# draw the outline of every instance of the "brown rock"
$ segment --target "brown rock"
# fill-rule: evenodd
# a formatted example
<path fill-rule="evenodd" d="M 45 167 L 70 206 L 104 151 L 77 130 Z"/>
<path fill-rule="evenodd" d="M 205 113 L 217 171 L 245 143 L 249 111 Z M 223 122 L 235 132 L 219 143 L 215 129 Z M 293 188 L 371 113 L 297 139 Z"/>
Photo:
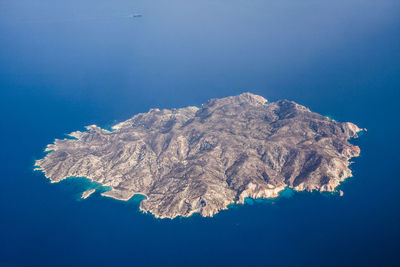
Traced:
<path fill-rule="evenodd" d="M 212 216 L 232 203 L 242 203 L 246 197 L 257 198 L 274 198 L 286 187 L 301 190 L 333 191 L 341 182 L 351 175 L 349 158 L 358 156 L 360 152 L 358 147 L 351 144 L 346 140 L 356 136 L 360 129 L 353 123 L 341 123 L 312 112 L 307 108 L 291 101 L 283 100 L 267 104 L 265 98 L 249 93 L 236 96 L 210 100 L 200 108 L 192 107 L 168 110 L 153 109 L 146 113 L 138 114 L 128 120 L 114 126 L 114 131 L 110 132 L 93 125 L 83 132 L 77 131 L 70 134 L 74 139 L 55 140 L 54 144 L 48 145 L 46 150 L 51 152 L 35 163 L 52 182 L 58 182 L 71 176 L 88 178 L 113 189 L 103 195 L 119 199 L 126 200 L 139 193 L 148 197 L 140 205 L 141 210 L 151 213 L 160 218 L 182 216 L 189 216 L 197 211 L 203 216 Z"/>

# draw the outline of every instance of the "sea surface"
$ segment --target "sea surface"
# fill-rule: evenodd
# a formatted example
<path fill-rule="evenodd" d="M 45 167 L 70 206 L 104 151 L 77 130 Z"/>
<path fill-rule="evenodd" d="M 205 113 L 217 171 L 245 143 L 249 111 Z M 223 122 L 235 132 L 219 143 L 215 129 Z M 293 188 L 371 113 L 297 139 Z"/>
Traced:
<path fill-rule="evenodd" d="M 0 266 L 178 266 L 278 266 L 389 266 L 398 264 L 400 229 L 399 121 L 400 107 L 400 0 L 296 0 L 151 0 L 147 1 L 129 0 L 1 0 L 0 5 L 0 110 L 1 114 L 0 235 Z M 44 156 L 43 149 L 55 139 L 91 124 L 107 127 L 153 108 L 168 108 L 200 105 L 211 98 L 235 95 L 247 91 L 262 95 L 270 101 L 289 99 L 304 105 L 314 111 L 341 121 L 351 121 L 369 131 L 353 142 L 361 148 L 361 156 L 352 164 L 353 176 L 340 186 L 345 195 L 287 192 L 277 200 L 261 201 L 248 200 L 245 205 L 236 205 L 212 218 L 191 217 L 187 219 L 159 220 L 138 210 L 140 196 L 126 202 L 105 198 L 96 193 L 85 200 L 79 200 L 80 193 L 91 186 L 82 179 L 71 179 L 53 185 L 39 172 L 33 172 L 34 161 Z M 142 14 L 137 18 L 129 18 L 133 14 Z"/>

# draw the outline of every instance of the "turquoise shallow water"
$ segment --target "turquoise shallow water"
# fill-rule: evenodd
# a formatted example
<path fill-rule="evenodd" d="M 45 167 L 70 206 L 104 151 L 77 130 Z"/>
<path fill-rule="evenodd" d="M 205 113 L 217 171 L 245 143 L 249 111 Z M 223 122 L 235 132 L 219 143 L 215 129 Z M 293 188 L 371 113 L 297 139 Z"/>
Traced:
<path fill-rule="evenodd" d="M 93 189 L 97 190 L 92 194 L 100 194 L 107 191 L 111 190 L 111 187 L 106 186 L 102 186 L 100 183 L 94 182 L 86 178 L 82 177 L 70 177 L 60 182 L 59 184 L 69 190 L 71 190 L 74 195 L 76 195 L 76 199 L 79 200 L 84 200 L 80 198 L 82 193 L 87 190 Z"/>
<path fill-rule="evenodd" d="M 130 266 L 134 265 L 189 266 L 221 265 L 226 266 L 272 265 L 297 266 L 326 266 L 395 265 L 398 261 L 400 230 L 398 152 L 400 72 L 400 3 L 394 0 L 300 1 L 162 1 L 93 1 L 6 0 L 0 3 L 0 103 L 2 129 L 0 215 L 0 265 L 23 266 Z M 79 200 L 80 193 L 93 185 L 84 181 L 74 179 L 51 185 L 41 173 L 32 171 L 35 159 L 43 157 L 43 149 L 56 138 L 64 138 L 66 134 L 92 124 L 107 127 L 151 108 L 168 108 L 200 105 L 210 98 L 234 95 L 247 91 L 262 95 L 271 101 L 288 98 L 308 107 L 313 111 L 368 128 L 368 132 L 351 142 L 361 147 L 361 155 L 351 167 L 354 175 L 339 187 L 345 195 L 285 191 L 277 200 L 246 200 L 249 204 L 234 206 L 217 214 L 214 218 L 202 218 L 196 215 L 186 219 L 160 220 L 138 211 L 141 195 L 125 202 L 103 197 L 97 192 L 84 201 Z M 142 13 L 143 17 L 134 21 L 125 17 L 132 13 Z"/>

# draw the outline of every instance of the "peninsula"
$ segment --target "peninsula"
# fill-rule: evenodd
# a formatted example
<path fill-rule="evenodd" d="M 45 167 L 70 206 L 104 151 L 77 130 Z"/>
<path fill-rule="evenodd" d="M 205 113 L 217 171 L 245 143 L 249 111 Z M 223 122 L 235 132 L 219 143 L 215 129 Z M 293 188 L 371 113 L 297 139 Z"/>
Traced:
<path fill-rule="evenodd" d="M 141 194 L 147 197 L 139 204 L 142 211 L 151 213 L 158 218 L 174 218 L 178 216 L 187 217 L 197 212 L 202 216 L 212 216 L 234 203 L 244 203 L 245 198 L 273 198 L 278 196 L 279 192 L 288 187 L 298 191 L 333 191 L 342 181 L 351 176 L 350 159 L 359 155 L 360 149 L 347 141 L 351 138 L 356 138 L 361 129 L 351 122 L 342 123 L 312 112 L 307 108 L 292 101 L 282 100 L 270 103 L 261 96 L 248 93 L 238 95 L 219 99 L 211 99 L 200 107 L 191 106 L 177 109 L 152 109 L 148 112 L 135 115 L 131 118 L 112 127 L 112 132 L 93 125 L 87 126 L 85 131 L 76 131 L 69 134 L 70 138 L 61 140 L 57 139 L 44 150 L 50 152 L 42 159 L 36 161 L 35 165 L 53 182 L 59 182 L 69 177 L 85 177 L 111 189 L 101 195 L 126 201 L 136 194 Z M 94 191 L 87 191 L 81 197 L 87 197 Z"/>

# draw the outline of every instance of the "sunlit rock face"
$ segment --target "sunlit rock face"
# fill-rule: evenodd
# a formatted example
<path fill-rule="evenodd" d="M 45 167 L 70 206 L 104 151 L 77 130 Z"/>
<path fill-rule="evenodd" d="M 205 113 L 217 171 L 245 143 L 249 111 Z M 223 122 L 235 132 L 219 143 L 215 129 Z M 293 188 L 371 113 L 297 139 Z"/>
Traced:
<path fill-rule="evenodd" d="M 37 161 L 36 166 L 53 182 L 58 182 L 69 177 L 86 177 L 112 189 L 102 195 L 128 201 L 134 194 L 144 194 L 147 198 L 140 203 L 140 209 L 159 218 L 187 217 L 194 213 L 199 213 L 203 216 L 211 216 L 233 203 L 243 203 L 246 197 L 257 198 L 276 198 L 281 191 L 288 187 L 298 190 L 334 191 L 341 182 L 351 175 L 349 159 L 359 155 L 360 149 L 347 141 L 356 136 L 360 129 L 354 124 L 349 122 L 341 123 L 312 112 L 307 108 L 294 102 L 285 100 L 269 103 L 263 97 L 249 93 L 244 94 L 218 99 L 212 99 L 200 107 L 190 107 L 168 110 L 151 109 L 148 113 L 138 114 L 131 118 L 114 126 L 112 132 L 102 129 L 94 125 L 86 127 L 87 131 L 77 131 L 70 134 L 73 139 L 56 140 L 45 149 L 50 152 L 44 158 Z"/>

